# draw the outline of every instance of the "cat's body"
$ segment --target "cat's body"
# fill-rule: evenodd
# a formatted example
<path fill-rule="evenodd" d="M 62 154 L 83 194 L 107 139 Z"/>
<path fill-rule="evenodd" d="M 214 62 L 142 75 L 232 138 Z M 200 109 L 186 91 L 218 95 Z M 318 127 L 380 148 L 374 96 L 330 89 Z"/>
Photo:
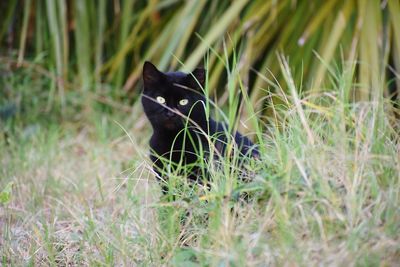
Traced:
<path fill-rule="evenodd" d="M 165 73 L 158 71 L 156 67 L 150 63 L 146 62 L 143 69 L 144 91 L 143 89 L 142 102 L 145 113 L 151 123 L 153 130 L 153 134 L 150 140 L 151 153 L 150 157 L 154 164 L 154 170 L 162 176 L 161 172 L 165 168 L 164 164 L 165 160 L 160 160 L 160 157 L 170 160 L 170 163 L 177 164 L 189 165 L 199 160 L 199 154 L 206 155 L 209 150 L 211 140 L 216 149 L 216 152 L 223 156 L 225 150 L 227 141 L 226 128 L 224 124 L 215 121 L 210 118 L 207 120 L 205 109 L 205 97 L 202 92 L 202 88 L 205 82 L 205 69 L 197 69 L 190 74 L 186 74 L 181 72 L 171 72 Z M 258 152 L 253 143 L 247 138 L 236 132 L 233 136 L 235 142 L 238 146 L 242 155 L 248 155 L 257 156 Z M 199 173 L 198 168 L 193 168 L 187 178 L 191 180 L 197 180 Z M 201 149 L 204 153 L 198 153 Z"/>

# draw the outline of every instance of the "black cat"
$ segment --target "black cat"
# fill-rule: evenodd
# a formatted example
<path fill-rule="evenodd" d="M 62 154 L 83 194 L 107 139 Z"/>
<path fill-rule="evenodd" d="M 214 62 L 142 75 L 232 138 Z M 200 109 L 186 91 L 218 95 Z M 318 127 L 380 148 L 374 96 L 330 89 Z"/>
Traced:
<path fill-rule="evenodd" d="M 164 180 L 162 173 L 165 168 L 165 161 L 170 165 L 182 164 L 188 166 L 197 161 L 206 159 L 199 159 L 199 151 L 203 150 L 203 157 L 209 152 L 210 144 L 215 147 L 217 154 L 224 155 L 228 138 L 226 125 L 207 118 L 205 107 L 206 99 L 202 90 L 205 85 L 205 69 L 195 69 L 192 73 L 172 72 L 165 73 L 160 71 L 150 62 L 145 62 L 143 69 L 144 90 L 142 96 L 144 111 L 153 128 L 153 134 L 150 140 L 151 153 L 150 157 L 154 164 L 153 168 Z M 233 136 L 236 144 L 243 156 L 259 157 L 259 153 L 254 144 L 246 137 L 237 132 Z M 188 175 L 189 180 L 199 181 L 202 172 L 194 166 Z M 168 187 L 163 186 L 164 194 Z"/>

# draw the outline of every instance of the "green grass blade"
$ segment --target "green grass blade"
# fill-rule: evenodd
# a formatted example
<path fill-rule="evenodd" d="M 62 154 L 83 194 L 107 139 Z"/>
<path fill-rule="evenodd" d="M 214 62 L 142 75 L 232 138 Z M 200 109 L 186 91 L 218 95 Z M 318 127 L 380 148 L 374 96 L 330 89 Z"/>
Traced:
<path fill-rule="evenodd" d="M 21 32 L 19 49 L 18 56 L 18 64 L 21 64 L 24 58 L 25 49 L 26 45 L 27 32 L 28 28 L 28 23 L 30 16 L 32 4 L 32 2 L 31 0 L 27 0 L 24 5 L 23 18 L 22 32 Z"/>
<path fill-rule="evenodd" d="M 199 62 L 201 61 L 209 46 L 211 46 L 217 39 L 219 37 L 225 32 L 227 28 L 237 17 L 240 12 L 244 7 L 248 1 L 246 0 L 240 0 L 233 2 L 229 8 L 222 16 L 215 25 L 207 34 L 204 39 L 191 54 L 191 56 L 186 60 L 185 69 L 194 69 Z"/>
<path fill-rule="evenodd" d="M 92 77 L 91 61 L 92 51 L 92 45 L 90 41 L 91 39 L 90 22 L 88 6 L 88 1 L 84 0 L 85 1 L 76 1 L 75 6 L 76 21 L 77 25 L 80 25 L 76 28 L 75 35 L 76 52 L 76 56 L 78 63 L 78 67 L 80 80 L 81 90 L 86 91 L 90 88 Z"/>

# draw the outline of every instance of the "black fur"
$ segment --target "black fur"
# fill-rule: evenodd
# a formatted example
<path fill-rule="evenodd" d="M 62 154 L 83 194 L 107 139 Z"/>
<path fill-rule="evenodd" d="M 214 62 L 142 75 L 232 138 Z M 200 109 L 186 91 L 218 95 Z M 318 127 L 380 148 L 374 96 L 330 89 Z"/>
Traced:
<path fill-rule="evenodd" d="M 142 96 L 142 102 L 145 113 L 151 124 L 153 129 L 153 134 L 150 140 L 151 153 L 150 157 L 154 164 L 154 170 L 160 175 L 165 167 L 163 163 L 159 158 L 171 159 L 171 163 L 187 165 L 195 162 L 199 159 L 198 152 L 201 147 L 205 152 L 209 151 L 209 144 L 206 137 L 211 137 L 216 149 L 220 155 L 224 155 L 227 141 L 226 126 L 211 119 L 207 120 L 205 109 L 205 97 L 202 91 L 205 84 L 205 69 L 196 69 L 192 73 L 188 74 L 180 72 L 169 72 L 165 73 L 158 70 L 154 65 L 149 62 L 145 62 L 143 69 L 143 74 L 144 88 Z M 233 136 L 235 142 L 239 148 L 242 155 L 258 157 L 259 154 L 253 143 L 247 138 L 237 132 Z M 197 181 L 199 173 L 198 169 L 194 168 L 188 176 L 188 179 Z M 187 99 L 189 103 L 183 106 L 178 103 L 183 99 Z M 161 104 L 156 99 L 161 96 L 165 99 L 165 103 Z M 186 131 L 183 129 L 188 121 L 188 126 Z"/>

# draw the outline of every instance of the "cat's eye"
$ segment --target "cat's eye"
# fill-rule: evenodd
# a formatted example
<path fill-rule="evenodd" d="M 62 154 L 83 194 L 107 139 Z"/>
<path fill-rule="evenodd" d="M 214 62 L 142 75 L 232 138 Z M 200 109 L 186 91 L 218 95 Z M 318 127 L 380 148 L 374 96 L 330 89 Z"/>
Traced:
<path fill-rule="evenodd" d="M 188 99 L 183 99 L 179 101 L 179 104 L 182 106 L 184 106 L 188 104 Z"/>
<path fill-rule="evenodd" d="M 160 96 L 157 96 L 156 98 L 157 102 L 161 103 L 159 104 L 163 104 L 167 101 L 164 100 L 166 99 Z"/>

